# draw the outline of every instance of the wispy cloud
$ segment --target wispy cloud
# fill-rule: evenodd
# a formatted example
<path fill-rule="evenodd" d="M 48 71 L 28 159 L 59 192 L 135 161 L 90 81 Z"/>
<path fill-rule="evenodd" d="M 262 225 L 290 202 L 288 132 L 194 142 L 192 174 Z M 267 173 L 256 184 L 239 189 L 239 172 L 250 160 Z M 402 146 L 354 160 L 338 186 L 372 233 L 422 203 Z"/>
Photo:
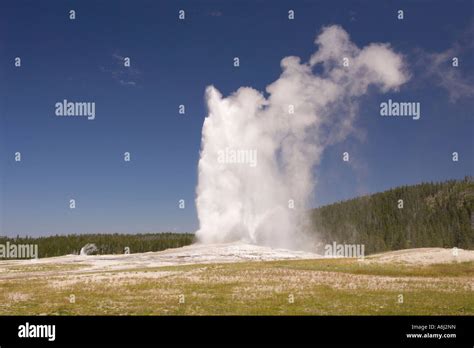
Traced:
<path fill-rule="evenodd" d="M 417 57 L 415 64 L 420 67 L 421 73 L 421 80 L 425 82 L 433 83 L 447 91 L 451 102 L 455 102 L 459 99 L 464 98 L 470 98 L 474 96 L 474 75 L 468 75 L 462 67 L 464 61 L 468 59 L 467 57 L 472 55 L 474 44 L 472 40 L 474 32 L 474 22 L 472 22 L 467 29 L 452 46 L 441 52 L 428 52 L 419 48 L 416 55 Z M 454 67 L 451 62 L 455 56 L 459 59 L 459 67 Z"/>
<path fill-rule="evenodd" d="M 350 22 L 355 22 L 357 19 L 357 12 L 353 10 L 350 10 L 349 13 Z"/>
<path fill-rule="evenodd" d="M 117 53 L 112 53 L 112 60 L 109 66 L 104 67 L 103 65 L 99 67 L 102 72 L 107 73 L 118 83 L 123 86 L 135 87 L 139 85 L 142 77 L 142 73 L 139 69 L 135 67 L 133 61 L 130 67 L 124 66 L 124 60 L 126 57 L 122 55 Z"/>
<path fill-rule="evenodd" d="M 221 17 L 223 14 L 223 12 L 218 10 L 215 10 L 208 12 L 208 16 L 217 17 Z"/>

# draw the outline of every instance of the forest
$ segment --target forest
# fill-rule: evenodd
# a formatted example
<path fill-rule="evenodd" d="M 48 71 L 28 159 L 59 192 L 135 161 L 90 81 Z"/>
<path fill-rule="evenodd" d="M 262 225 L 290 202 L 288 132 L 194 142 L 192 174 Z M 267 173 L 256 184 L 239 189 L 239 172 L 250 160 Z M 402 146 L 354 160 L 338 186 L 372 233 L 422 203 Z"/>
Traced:
<path fill-rule="evenodd" d="M 364 244 L 366 254 L 391 250 L 426 247 L 456 247 L 466 249 L 474 249 L 474 221 L 472 212 L 474 204 L 474 185 L 472 177 L 467 177 L 462 180 L 451 180 L 439 183 L 423 183 L 415 185 L 397 187 L 386 191 L 320 207 L 311 211 L 311 228 L 313 233 L 317 233 L 321 239 L 321 243 L 329 243 Z"/>

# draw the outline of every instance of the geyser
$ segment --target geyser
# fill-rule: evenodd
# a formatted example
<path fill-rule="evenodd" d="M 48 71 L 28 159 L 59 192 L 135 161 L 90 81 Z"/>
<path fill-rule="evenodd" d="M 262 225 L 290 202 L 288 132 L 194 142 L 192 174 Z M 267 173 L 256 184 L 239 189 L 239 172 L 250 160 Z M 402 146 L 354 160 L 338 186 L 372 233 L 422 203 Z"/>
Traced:
<path fill-rule="evenodd" d="M 283 71 L 280 77 L 266 88 L 268 98 L 254 88 L 242 87 L 228 97 L 223 97 L 215 87 L 209 86 L 205 92 L 209 113 L 204 122 L 202 132 L 201 154 L 198 167 L 197 208 L 200 227 L 196 234 L 201 243 L 214 243 L 239 241 L 292 249 L 302 249 L 308 243 L 304 235 L 305 212 L 316 181 L 313 169 L 320 161 L 323 151 L 327 146 L 343 140 L 351 133 L 357 109 L 357 98 L 367 93 L 368 87 L 373 85 L 383 92 L 397 89 L 409 79 L 402 57 L 391 49 L 388 44 L 371 44 L 361 49 L 350 41 L 348 33 L 336 25 L 323 28 L 315 42 L 318 48 L 308 62 L 301 62 L 300 58 L 293 56 L 282 59 L 281 66 Z M 256 156 L 240 156 L 238 160 L 223 154 L 242 153 L 246 151 Z M 255 159 L 255 163 L 246 163 L 246 157 Z"/>

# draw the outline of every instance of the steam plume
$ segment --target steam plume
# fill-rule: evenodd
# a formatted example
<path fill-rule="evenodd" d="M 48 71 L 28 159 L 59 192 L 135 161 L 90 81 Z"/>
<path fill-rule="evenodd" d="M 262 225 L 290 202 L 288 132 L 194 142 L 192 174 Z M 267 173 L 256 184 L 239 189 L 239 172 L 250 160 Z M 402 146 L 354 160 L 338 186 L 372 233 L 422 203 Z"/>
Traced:
<path fill-rule="evenodd" d="M 357 97 L 367 93 L 369 85 L 374 85 L 383 92 L 396 89 L 408 80 L 402 57 L 391 50 L 388 44 L 371 44 L 361 49 L 351 42 L 348 33 L 339 26 L 334 25 L 323 28 L 314 43 L 319 47 L 306 64 L 293 55 L 281 60 L 282 75 L 265 89 L 269 97 L 250 87 L 242 87 L 228 97 L 223 97 L 217 89 L 210 85 L 205 91 L 209 113 L 203 125 L 201 151 L 196 203 L 200 225 L 197 235 L 199 241 L 205 243 L 241 241 L 291 249 L 300 248 L 305 241 L 300 233 L 303 229 L 304 215 L 316 181 L 313 169 L 320 161 L 323 151 L 327 146 L 345 139 L 351 132 L 357 109 Z M 256 166 L 244 162 L 247 153 L 256 153 Z M 349 67 L 343 65 L 343 58 L 348 58 Z"/>

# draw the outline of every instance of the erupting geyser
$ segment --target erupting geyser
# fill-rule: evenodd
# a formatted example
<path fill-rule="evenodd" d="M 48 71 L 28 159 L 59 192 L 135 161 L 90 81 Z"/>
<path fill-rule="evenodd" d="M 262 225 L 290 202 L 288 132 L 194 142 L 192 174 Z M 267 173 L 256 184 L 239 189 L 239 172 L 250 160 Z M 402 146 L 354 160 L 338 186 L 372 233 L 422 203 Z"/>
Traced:
<path fill-rule="evenodd" d="M 324 27 L 315 41 L 318 48 L 307 63 L 302 63 L 298 57 L 290 56 L 281 61 L 282 75 L 266 88 L 268 98 L 253 88 L 243 87 L 230 96 L 224 97 L 212 86 L 207 88 L 206 95 L 209 114 L 204 123 L 202 133 L 202 142 L 196 202 L 200 228 L 197 232 L 198 240 L 203 243 L 213 243 L 241 241 L 291 249 L 302 248 L 306 242 L 303 233 L 304 217 L 316 180 L 313 169 L 317 165 L 326 146 L 342 140 L 350 133 L 357 110 L 357 97 L 366 93 L 369 85 L 374 85 L 384 92 L 395 90 L 408 80 L 402 57 L 391 50 L 388 44 L 371 44 L 361 49 L 350 41 L 348 33 L 338 26 Z M 320 73 L 314 73 L 315 67 Z"/>

